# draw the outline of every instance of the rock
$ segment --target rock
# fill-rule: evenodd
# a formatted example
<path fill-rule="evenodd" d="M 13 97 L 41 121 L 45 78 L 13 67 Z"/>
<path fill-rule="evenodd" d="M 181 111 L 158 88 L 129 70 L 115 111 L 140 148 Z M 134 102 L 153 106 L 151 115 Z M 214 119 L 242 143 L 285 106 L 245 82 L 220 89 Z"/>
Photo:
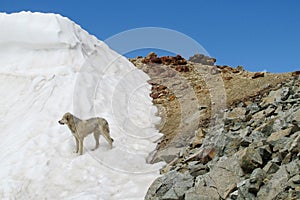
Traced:
<path fill-rule="evenodd" d="M 271 161 L 270 161 L 264 166 L 263 170 L 268 174 L 272 174 L 278 171 L 279 167 L 280 169 L 279 165 L 278 165 L 275 163 Z"/>
<path fill-rule="evenodd" d="M 254 73 L 254 75 L 252 77 L 252 79 L 255 79 L 260 77 L 264 77 L 265 73 L 263 72 L 258 72 Z"/>
<path fill-rule="evenodd" d="M 290 94 L 290 91 L 288 87 L 283 87 L 281 90 L 281 99 L 282 101 L 286 101 L 288 98 Z"/>
<path fill-rule="evenodd" d="M 281 130 L 273 133 L 267 138 L 267 142 L 274 146 L 274 143 L 282 138 L 282 137 L 290 135 L 292 128 L 286 128 L 288 129 Z"/>
<path fill-rule="evenodd" d="M 300 175 L 298 174 L 290 178 L 287 184 L 287 186 L 294 189 L 297 188 L 298 185 L 299 187 L 300 183 Z"/>
<path fill-rule="evenodd" d="M 298 109 L 298 110 L 294 112 L 291 116 L 291 122 L 294 124 L 298 125 L 300 128 L 300 109 Z"/>
<path fill-rule="evenodd" d="M 205 174 L 209 171 L 208 167 L 199 162 L 195 161 L 193 162 L 189 162 L 188 165 L 188 169 L 190 173 L 193 177 L 197 177 L 197 176 Z"/>
<path fill-rule="evenodd" d="M 251 173 L 254 169 L 261 166 L 263 162 L 263 161 L 258 151 L 256 150 L 252 147 L 248 147 L 238 152 L 238 156 L 239 164 L 243 170 L 243 171 L 247 173 Z"/>
<path fill-rule="evenodd" d="M 178 148 L 172 147 L 174 148 L 169 148 L 162 150 L 158 151 L 160 152 L 155 152 L 155 153 L 150 161 L 150 163 L 155 163 L 163 161 L 164 162 L 169 163 L 178 157 L 179 151 L 180 153 L 180 148 Z"/>
<path fill-rule="evenodd" d="M 225 141 L 224 148 L 223 152 L 227 155 L 231 155 L 237 152 L 238 151 L 240 146 L 241 146 L 242 138 L 238 136 L 232 136 L 228 134 L 228 135 L 225 136 Z"/>
<path fill-rule="evenodd" d="M 294 160 L 289 163 L 284 166 L 286 166 L 286 170 L 289 174 L 289 176 L 293 176 L 299 174 L 300 174 L 300 163 L 299 158 L 296 160 Z"/>
<path fill-rule="evenodd" d="M 266 185 L 262 186 L 260 190 L 258 191 L 257 196 L 258 199 L 271 200 L 275 199 L 275 197 L 283 191 L 288 180 L 289 175 L 287 171 L 285 166 L 281 166 L 279 170 L 276 172 L 272 178 Z"/>
<path fill-rule="evenodd" d="M 230 119 L 243 119 L 245 118 L 246 110 L 245 108 L 241 107 L 237 107 L 233 109 L 231 110 L 233 111 L 231 111 L 227 114 L 227 118 Z"/>
<path fill-rule="evenodd" d="M 238 188 L 238 195 L 237 200 L 254 200 L 256 199 L 254 194 L 249 192 L 248 188 L 250 184 L 250 182 L 248 178 L 247 180 L 245 180 L 241 183 L 239 183 Z"/>
<path fill-rule="evenodd" d="M 211 65 L 213 66 L 216 61 L 216 59 L 215 58 L 211 58 L 202 54 L 195 54 L 195 55 L 189 58 L 189 61 L 197 63 L 200 63 L 204 65 Z"/>
<path fill-rule="evenodd" d="M 201 128 L 199 129 L 195 132 L 195 136 L 192 140 L 191 143 L 191 147 L 193 148 L 200 147 L 202 145 L 203 141 L 203 139 L 205 135 L 202 129 Z"/>
<path fill-rule="evenodd" d="M 145 200 L 152 200 L 161 199 L 168 200 L 166 199 L 173 200 L 179 200 L 183 199 L 183 197 L 186 191 L 193 186 L 194 182 L 193 177 L 187 174 L 183 174 L 173 171 L 170 172 L 165 174 L 165 176 L 160 177 L 155 180 L 152 184 L 148 190 L 146 195 Z"/>
<path fill-rule="evenodd" d="M 264 145 L 262 146 L 257 148 L 258 151 L 261 156 L 262 160 L 263 160 L 263 164 L 265 164 L 270 160 L 272 156 L 272 152 L 270 146 L 268 145 Z"/>
<path fill-rule="evenodd" d="M 185 195 L 185 200 L 216 200 L 220 199 L 219 195 L 216 189 L 208 187 L 194 187 L 187 191 Z"/>
<path fill-rule="evenodd" d="M 216 188 L 221 198 L 226 199 L 228 196 L 236 186 L 239 181 L 240 183 L 240 175 L 242 175 L 243 174 L 242 169 L 236 166 L 231 166 L 235 163 L 236 165 L 238 162 L 236 157 L 222 157 L 215 167 L 207 174 L 205 181 L 207 185 L 207 187 L 212 187 Z"/>
<path fill-rule="evenodd" d="M 205 164 L 214 158 L 216 154 L 215 148 L 211 146 L 207 146 L 209 147 L 202 148 L 196 153 L 188 157 L 185 161 L 185 162 L 194 161 L 199 161 L 204 164 Z"/>
<path fill-rule="evenodd" d="M 253 114 L 259 111 L 260 111 L 261 108 L 260 107 L 257 103 L 253 103 L 249 104 L 246 108 L 246 114 L 250 113 Z"/>
<path fill-rule="evenodd" d="M 265 115 L 264 110 L 262 110 L 258 112 L 253 115 L 252 114 L 252 119 L 255 121 L 260 121 L 265 118 Z"/>
<path fill-rule="evenodd" d="M 164 200 L 178 200 L 179 199 L 174 189 L 175 188 L 172 188 L 166 192 L 162 197 L 161 199 Z"/>
<path fill-rule="evenodd" d="M 290 152 L 294 154 L 298 154 L 300 151 L 300 131 L 299 131 L 295 133 L 294 134 L 292 137 L 293 141 L 288 150 Z"/>
<path fill-rule="evenodd" d="M 280 90 L 271 91 L 267 97 L 263 98 L 263 99 L 260 105 L 263 107 L 267 106 L 271 104 L 275 104 L 275 102 L 280 102 L 281 100 L 281 90 L 279 89 Z"/>
<path fill-rule="evenodd" d="M 262 169 L 258 168 L 254 170 L 250 176 L 250 181 L 249 179 L 250 184 L 248 188 L 248 191 L 254 194 L 256 194 L 259 190 L 260 186 L 262 185 L 263 181 L 264 180 L 266 176 L 266 172 Z"/>

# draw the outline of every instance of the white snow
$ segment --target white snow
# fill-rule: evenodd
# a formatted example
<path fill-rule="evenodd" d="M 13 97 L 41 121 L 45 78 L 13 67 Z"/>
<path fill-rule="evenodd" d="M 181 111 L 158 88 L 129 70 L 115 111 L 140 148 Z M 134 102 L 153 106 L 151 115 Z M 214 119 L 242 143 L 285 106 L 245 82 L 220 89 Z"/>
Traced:
<path fill-rule="evenodd" d="M 11 14 L 0 13 L 0 131 L 0 199 L 106 199 L 110 200 L 131 199 L 143 199 L 146 192 L 153 180 L 159 176 L 159 169 L 164 163 L 152 165 L 146 163 L 146 156 L 155 149 L 155 142 L 162 135 L 155 129 L 155 125 L 160 119 L 155 116 L 156 110 L 149 97 L 150 87 L 147 83 L 148 76 L 136 68 L 125 58 L 113 51 L 105 44 L 89 34 L 67 18 L 53 14 L 23 12 Z M 106 118 L 110 123 L 111 135 L 114 139 L 114 148 L 110 149 L 103 137 L 100 138 L 100 147 L 95 151 L 91 151 L 95 143 L 92 135 L 88 136 L 84 142 L 85 148 L 82 157 L 75 154 L 75 141 L 67 126 L 61 126 L 57 122 L 67 110 L 84 119 L 97 116 Z"/>

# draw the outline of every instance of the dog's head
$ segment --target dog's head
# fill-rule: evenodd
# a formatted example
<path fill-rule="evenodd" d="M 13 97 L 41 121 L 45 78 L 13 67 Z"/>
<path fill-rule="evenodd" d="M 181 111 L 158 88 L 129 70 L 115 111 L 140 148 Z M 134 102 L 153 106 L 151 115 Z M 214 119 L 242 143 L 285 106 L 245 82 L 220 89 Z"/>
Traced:
<path fill-rule="evenodd" d="M 67 124 L 69 124 L 70 119 L 74 116 L 70 113 L 68 112 L 66 113 L 65 113 L 61 120 L 58 121 L 58 123 L 62 125 Z"/>

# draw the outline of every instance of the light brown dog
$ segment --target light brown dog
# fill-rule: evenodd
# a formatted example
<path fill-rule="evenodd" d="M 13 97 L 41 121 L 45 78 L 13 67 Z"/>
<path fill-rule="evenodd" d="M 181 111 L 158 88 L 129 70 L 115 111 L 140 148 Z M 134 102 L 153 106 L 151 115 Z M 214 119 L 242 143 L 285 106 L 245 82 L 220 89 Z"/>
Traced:
<path fill-rule="evenodd" d="M 81 120 L 68 112 L 57 122 L 62 125 L 66 124 L 68 126 L 76 140 L 76 153 L 78 153 L 78 151 L 81 156 L 83 152 L 83 141 L 86 136 L 92 133 L 94 133 L 94 137 L 96 141 L 96 144 L 94 149 L 91 150 L 96 150 L 99 146 L 99 139 L 100 135 L 103 135 L 105 139 L 106 139 L 110 146 L 111 149 L 112 147 L 113 139 L 110 137 L 109 128 L 108 122 L 103 118 L 98 117 L 85 120 Z"/>

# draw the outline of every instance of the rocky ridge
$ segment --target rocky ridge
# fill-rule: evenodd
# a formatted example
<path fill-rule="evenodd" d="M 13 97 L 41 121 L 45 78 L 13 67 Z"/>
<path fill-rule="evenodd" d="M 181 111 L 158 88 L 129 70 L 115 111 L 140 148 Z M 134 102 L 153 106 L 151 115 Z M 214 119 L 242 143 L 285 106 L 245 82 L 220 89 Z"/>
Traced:
<path fill-rule="evenodd" d="M 131 60 L 136 66 L 146 72 L 151 78 L 150 83 L 153 87 L 151 95 L 159 110 L 158 114 L 163 118 L 162 122 L 158 127 L 164 135 L 152 157 L 152 162 L 163 160 L 169 163 L 160 171 L 163 175 L 154 181 L 149 189 L 145 199 L 153 200 L 164 199 L 256 199 L 300 199 L 300 191 L 300 83 L 299 72 L 280 74 L 246 72 L 241 66 L 236 67 L 205 65 L 185 60 L 179 56 L 173 57 L 158 57 L 153 53 L 144 58 L 140 57 Z M 212 99 L 212 88 L 222 95 Z M 223 83 L 223 87 L 211 84 L 210 80 Z M 224 101 L 220 103 L 214 101 L 223 97 Z M 217 113 L 212 109 L 218 109 Z M 215 104 L 218 108 L 213 108 Z"/>

